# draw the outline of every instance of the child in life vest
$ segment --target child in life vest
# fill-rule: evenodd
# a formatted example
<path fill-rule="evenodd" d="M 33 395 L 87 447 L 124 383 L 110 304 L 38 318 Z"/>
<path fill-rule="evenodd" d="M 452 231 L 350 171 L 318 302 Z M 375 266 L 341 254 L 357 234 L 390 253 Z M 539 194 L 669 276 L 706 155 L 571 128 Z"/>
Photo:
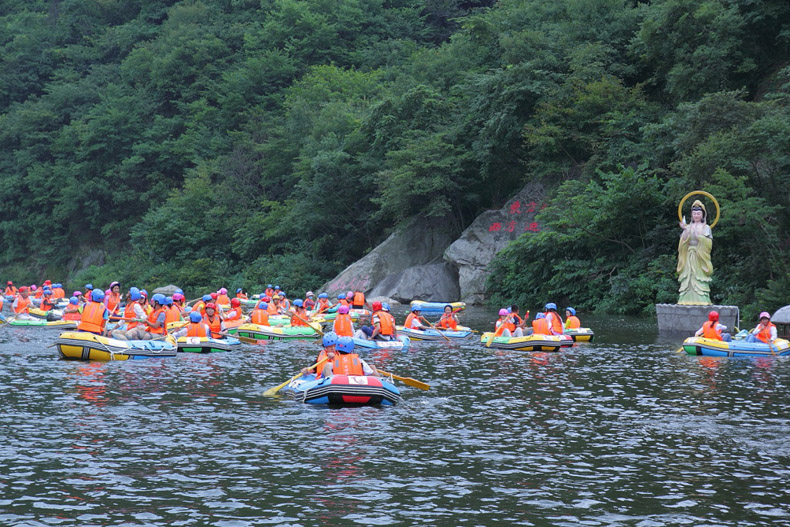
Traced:
<path fill-rule="evenodd" d="M 719 314 L 716 310 L 709 313 L 709 320 L 703 324 L 701 328 L 695 333 L 695 336 L 728 342 L 732 341 L 730 333 L 723 333 L 723 331 L 727 329 L 727 326 L 718 323 L 719 318 Z"/>
<path fill-rule="evenodd" d="M 759 316 L 759 323 L 750 333 L 746 338 L 746 342 L 755 342 L 759 341 L 770 345 L 777 339 L 777 330 L 775 325 L 770 322 L 770 314 L 767 312 L 762 312 Z"/>

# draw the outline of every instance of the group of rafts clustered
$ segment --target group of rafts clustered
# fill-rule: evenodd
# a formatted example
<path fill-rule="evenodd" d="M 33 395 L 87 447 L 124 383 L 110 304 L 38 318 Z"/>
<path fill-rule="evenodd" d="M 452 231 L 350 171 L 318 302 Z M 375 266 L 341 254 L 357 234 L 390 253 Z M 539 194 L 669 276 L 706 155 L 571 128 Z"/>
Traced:
<path fill-rule="evenodd" d="M 19 328 L 57 328 L 62 330 L 54 344 L 63 359 L 102 361 L 175 357 L 178 352 L 197 353 L 229 352 L 243 343 L 257 345 L 269 340 L 317 339 L 322 347 L 315 364 L 305 368 L 280 385 L 266 390 L 263 395 L 289 394 L 307 403 L 335 405 L 393 405 L 401 399 L 394 379 L 421 390 L 430 389 L 427 383 L 383 371 L 367 363 L 359 354 L 379 350 L 408 350 L 412 342 L 450 343 L 469 338 L 475 331 L 459 324 L 458 313 L 466 309 L 464 302 L 436 302 L 412 301 L 403 325 L 397 325 L 387 302 L 368 302 L 361 291 L 338 294 L 336 302 L 331 302 L 327 293 L 306 292 L 304 299 L 291 299 L 277 286 L 268 285 L 264 292 L 250 296 L 240 287 L 232 299 L 225 288 L 188 301 L 180 289 L 167 296 L 132 287 L 122 295 L 120 283 L 114 282 L 105 290 L 86 284 L 83 291 L 74 291 L 68 298 L 61 284 L 45 280 L 41 288 L 34 285 L 18 287 L 8 280 L 0 305 L 0 323 Z M 517 305 L 500 309 L 493 332 L 481 333 L 481 346 L 518 351 L 558 351 L 593 339 L 593 330 L 582 327 L 573 307 L 566 308 L 564 322 L 555 303 L 547 303 L 527 327 L 529 311 L 521 319 Z M 779 338 L 767 312 L 760 313 L 758 327 L 731 336 L 719 321 L 717 311 L 712 311 L 695 335 L 685 340 L 681 349 L 692 355 L 725 356 L 774 356 L 790 354 L 790 342 Z M 694 201 L 690 225 L 682 218 L 678 270 L 681 305 L 709 305 L 711 231 L 702 202 Z M 8 318 L 2 314 L 3 309 L 11 313 Z"/>

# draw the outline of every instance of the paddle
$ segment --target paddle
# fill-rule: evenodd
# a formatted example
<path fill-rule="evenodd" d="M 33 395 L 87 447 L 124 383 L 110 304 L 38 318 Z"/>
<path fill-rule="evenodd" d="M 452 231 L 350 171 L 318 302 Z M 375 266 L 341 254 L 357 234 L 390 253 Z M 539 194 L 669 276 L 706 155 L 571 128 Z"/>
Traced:
<path fill-rule="evenodd" d="M 265 340 L 260 340 L 248 337 L 241 336 L 236 334 L 236 338 L 240 341 L 244 343 L 253 344 L 257 345 L 265 342 Z"/>
<path fill-rule="evenodd" d="M 417 380 L 412 378 L 399 376 L 382 370 L 377 368 L 378 373 L 385 376 L 388 376 L 401 381 L 410 386 L 423 390 L 429 390 L 430 386 L 426 383 Z"/>
<path fill-rule="evenodd" d="M 450 342 L 450 339 L 441 331 L 432 324 L 426 319 L 424 317 L 420 316 L 421 319 L 425 322 L 433 329 L 437 332 L 448 342 Z"/>
<path fill-rule="evenodd" d="M 302 376 L 301 370 L 297 375 L 277 386 L 269 389 L 263 392 L 262 395 L 268 397 L 274 396 L 278 391 L 290 383 Z M 325 357 L 319 361 L 315 364 L 309 367 L 308 369 L 316 368 L 323 364 L 328 358 Z"/>
<path fill-rule="evenodd" d="M 320 324 L 318 324 L 319 328 L 314 327 L 312 324 L 303 318 L 295 312 L 291 313 L 302 321 L 315 331 L 320 334 L 323 338 L 324 334 L 323 332 L 320 328 Z"/>

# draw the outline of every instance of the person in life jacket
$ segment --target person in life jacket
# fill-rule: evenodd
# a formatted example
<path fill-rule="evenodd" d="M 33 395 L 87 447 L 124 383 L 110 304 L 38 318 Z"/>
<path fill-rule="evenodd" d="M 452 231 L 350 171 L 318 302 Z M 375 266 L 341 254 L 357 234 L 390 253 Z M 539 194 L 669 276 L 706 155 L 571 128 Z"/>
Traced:
<path fill-rule="evenodd" d="M 327 351 L 328 362 L 323 366 L 322 377 L 328 377 L 332 375 L 342 375 L 355 376 L 370 375 L 379 377 L 378 371 L 362 359 L 357 354 L 353 353 L 355 346 L 353 339 L 349 337 L 344 337 L 340 336 L 337 340 L 334 351 Z"/>
<path fill-rule="evenodd" d="M 84 286 L 85 291 L 83 295 L 83 299 L 84 304 L 90 303 L 92 295 L 92 292 L 94 288 L 92 284 L 89 283 Z"/>
<path fill-rule="evenodd" d="M 366 302 L 364 293 L 360 291 L 352 292 L 352 296 L 350 300 L 352 309 L 364 309 L 366 306 Z"/>
<path fill-rule="evenodd" d="M 308 320 L 308 316 L 304 306 L 303 300 L 299 299 L 295 299 L 293 303 L 294 307 L 293 313 L 291 317 L 290 323 L 292 327 L 309 327 L 309 325 L 306 321 Z"/>
<path fill-rule="evenodd" d="M 211 331 L 209 326 L 204 322 L 203 317 L 200 312 L 193 311 L 188 316 L 189 322 L 182 328 L 172 333 L 175 338 L 184 337 L 210 337 Z"/>
<path fill-rule="evenodd" d="M 127 335 L 130 340 L 148 340 L 166 335 L 166 320 L 167 316 L 166 307 L 166 297 L 162 294 L 154 294 L 150 299 L 152 311 L 144 318 L 144 323 L 127 332 Z M 141 300 L 142 298 L 142 290 L 141 292 Z"/>
<path fill-rule="evenodd" d="M 183 319 L 180 311 L 173 301 L 172 297 L 165 297 L 164 305 L 166 317 L 165 324 L 182 321 Z"/>
<path fill-rule="evenodd" d="M 404 328 L 409 329 L 420 330 L 424 330 L 429 327 L 422 324 L 421 320 L 425 320 L 421 316 L 421 309 L 418 304 L 411 307 L 411 312 L 407 317 L 404 323 Z"/>
<path fill-rule="evenodd" d="M 497 337 L 501 336 L 506 337 L 523 337 L 523 331 L 521 327 L 518 327 L 514 321 L 512 314 L 508 309 L 503 308 L 498 311 L 499 317 L 495 324 L 495 331 L 494 336 Z"/>
<path fill-rule="evenodd" d="M 280 298 L 280 309 L 282 310 L 283 314 L 287 314 L 291 309 L 291 304 L 286 295 L 285 291 L 280 291 L 278 295 Z"/>
<path fill-rule="evenodd" d="M 223 320 L 217 312 L 217 307 L 212 301 L 206 305 L 203 317 L 203 322 L 208 325 L 211 331 L 211 338 L 221 338 L 227 335 L 227 330 Z"/>
<path fill-rule="evenodd" d="M 69 302 L 64 309 L 62 320 L 75 321 L 81 320 L 81 311 L 78 297 L 72 296 L 69 300 Z"/>
<path fill-rule="evenodd" d="M 21 286 L 18 291 L 18 295 L 15 298 L 12 304 L 12 309 L 14 312 L 14 318 L 21 320 L 30 320 L 34 318 L 29 314 L 29 310 L 33 305 L 32 300 L 29 296 L 29 289 L 25 286 Z"/>
<path fill-rule="evenodd" d="M 238 288 L 236 292 L 236 298 L 240 299 L 241 300 L 248 300 L 248 295 L 246 290 L 242 288 Z"/>
<path fill-rule="evenodd" d="M 106 307 L 110 313 L 110 320 L 116 321 L 120 319 L 120 306 L 121 300 L 120 287 L 120 283 L 116 281 L 113 281 L 108 289 L 109 292 L 105 294 L 105 298 L 104 302 Z"/>
<path fill-rule="evenodd" d="M 150 303 L 148 297 L 148 292 L 144 289 L 140 290 L 141 297 L 139 302 L 146 314 L 146 316 L 151 314 L 153 312 L 153 308 Z"/>
<path fill-rule="evenodd" d="M 250 323 L 264 326 L 268 326 L 270 325 L 269 321 L 268 304 L 262 300 L 258 302 L 258 303 L 253 310 L 250 315 Z"/>
<path fill-rule="evenodd" d="M 336 306 L 338 307 L 342 305 L 350 307 L 350 305 L 347 299 L 346 300 L 346 295 L 342 293 L 339 293 L 337 297 L 338 302 L 337 302 Z"/>
<path fill-rule="evenodd" d="M 90 296 L 91 301 L 86 304 L 83 309 L 80 322 L 77 326 L 77 330 L 102 335 L 105 333 L 105 327 L 110 315 L 103 302 L 105 295 L 103 291 L 97 289 L 92 291 Z"/>
<path fill-rule="evenodd" d="M 456 330 L 459 323 L 458 317 L 453 311 L 453 307 L 449 304 L 444 307 L 443 313 L 439 321 L 435 326 L 440 329 L 451 330 Z"/>
<path fill-rule="evenodd" d="M 564 328 L 566 330 L 574 330 L 580 328 L 581 326 L 579 318 L 576 315 L 576 310 L 572 307 L 567 307 L 565 311 L 566 317 Z"/>
<path fill-rule="evenodd" d="M 123 317 L 124 321 L 110 333 L 111 337 L 121 340 L 129 340 L 129 335 L 136 336 L 137 331 L 134 328 L 138 328 L 148 315 L 140 302 L 142 298 L 141 291 L 136 287 L 131 287 L 128 293 L 127 301 L 123 313 Z"/>
<path fill-rule="evenodd" d="M 204 311 L 206 304 L 212 301 L 210 294 L 206 294 L 195 304 L 193 306 L 191 312 L 198 312 L 202 315 Z"/>
<path fill-rule="evenodd" d="M 36 299 L 41 299 L 43 295 L 43 289 L 38 287 L 36 284 L 32 284 L 29 289 L 32 293 L 33 298 Z"/>
<path fill-rule="evenodd" d="M 227 289 L 223 287 L 218 290 L 215 302 L 218 306 L 226 306 L 230 304 L 230 299 L 227 293 Z"/>
<path fill-rule="evenodd" d="M 324 364 L 329 360 L 327 355 L 329 352 L 336 353 L 335 346 L 339 336 L 335 333 L 330 331 L 324 334 L 322 338 L 322 343 L 323 349 L 319 354 L 315 362 L 318 366 L 310 368 L 302 368 L 301 375 L 316 374 L 319 378 L 322 370 L 323 371 Z"/>
<path fill-rule="evenodd" d="M 552 335 L 563 335 L 563 322 L 558 312 L 557 311 L 557 307 L 555 303 L 547 303 L 545 306 L 545 317 Z"/>
<path fill-rule="evenodd" d="M 383 341 L 397 340 L 397 332 L 395 320 L 391 314 L 384 310 L 384 305 L 378 301 L 372 303 L 372 323 L 374 328 L 371 336 L 371 340 L 385 340 Z"/>
<path fill-rule="evenodd" d="M 330 309 L 332 306 L 329 301 L 327 293 L 320 293 L 318 296 L 318 302 L 316 308 L 318 313 L 323 313 Z"/>
<path fill-rule="evenodd" d="M 347 305 L 341 305 L 338 309 L 333 325 L 333 330 L 339 337 L 353 337 L 355 330 L 353 322 Z"/>
<path fill-rule="evenodd" d="M 48 288 L 43 288 L 43 296 L 40 305 L 40 309 L 43 311 L 49 311 L 53 309 L 56 303 L 53 299 L 53 295 L 52 291 Z"/>
<path fill-rule="evenodd" d="M 272 284 L 268 284 L 265 290 L 265 295 L 269 297 L 270 298 L 273 296 L 274 292 L 274 290 Z"/>
<path fill-rule="evenodd" d="M 185 302 L 186 302 L 185 296 L 181 293 L 174 293 L 172 297 L 173 303 L 176 309 L 178 309 L 179 313 L 182 318 L 186 315 L 186 306 Z"/>
<path fill-rule="evenodd" d="M 307 291 L 305 295 L 304 306 L 306 310 L 312 310 L 315 308 L 316 304 L 314 297 L 314 293 L 311 291 Z"/>
<path fill-rule="evenodd" d="M 282 314 L 282 310 L 280 306 L 280 297 L 276 295 L 272 297 L 271 301 L 268 305 L 267 311 L 270 316 Z"/>
<path fill-rule="evenodd" d="M 224 316 L 224 320 L 229 321 L 242 320 L 243 316 L 241 305 L 241 302 L 239 298 L 234 298 L 230 300 L 230 304 L 231 308 Z"/>
<path fill-rule="evenodd" d="M 53 298 L 56 301 L 61 298 L 65 298 L 65 292 L 63 288 L 61 283 L 55 283 L 52 288 Z"/>
<path fill-rule="evenodd" d="M 71 297 L 76 297 L 80 306 L 84 305 L 85 301 L 81 292 L 79 291 L 74 291 L 71 295 Z"/>
<path fill-rule="evenodd" d="M 695 334 L 695 336 L 700 337 L 727 342 L 731 342 L 731 335 L 728 333 L 723 333 L 727 328 L 727 326 L 718 323 L 719 319 L 719 313 L 716 311 L 710 311 L 708 317 L 708 321 L 704 323 L 700 329 Z"/>
<path fill-rule="evenodd" d="M 746 338 L 746 342 L 755 342 L 759 341 L 771 345 L 777 338 L 777 330 L 775 325 L 770 321 L 771 317 L 768 312 L 762 312 L 759 316 L 759 323 L 750 333 Z"/>
<path fill-rule="evenodd" d="M 14 285 L 12 281 L 8 281 L 5 289 L 4 294 L 7 296 L 16 296 L 18 292 L 18 290 Z"/>
<path fill-rule="evenodd" d="M 551 335 L 551 331 L 547 321 L 545 313 L 538 313 L 532 323 L 532 334 L 537 335 Z"/>

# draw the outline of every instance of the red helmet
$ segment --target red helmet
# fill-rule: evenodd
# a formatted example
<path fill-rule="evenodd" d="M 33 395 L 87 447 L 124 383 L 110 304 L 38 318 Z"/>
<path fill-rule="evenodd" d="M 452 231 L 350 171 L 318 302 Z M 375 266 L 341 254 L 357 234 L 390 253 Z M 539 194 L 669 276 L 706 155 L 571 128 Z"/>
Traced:
<path fill-rule="evenodd" d="M 240 306 L 240 300 L 237 298 L 232 298 L 230 302 L 230 304 L 232 307 L 236 307 Z"/>
<path fill-rule="evenodd" d="M 216 300 L 218 296 L 218 294 L 216 293 L 211 293 L 210 295 L 213 300 Z"/>
<path fill-rule="evenodd" d="M 709 320 L 712 321 L 718 321 L 719 319 L 719 313 L 716 311 L 710 311 L 709 314 Z"/>
<path fill-rule="evenodd" d="M 216 304 L 212 302 L 208 302 L 210 303 L 205 304 L 205 309 L 212 309 L 216 311 Z"/>
<path fill-rule="evenodd" d="M 372 307 L 373 311 L 380 311 L 382 308 L 382 303 L 379 301 L 375 301 L 372 303 Z"/>

